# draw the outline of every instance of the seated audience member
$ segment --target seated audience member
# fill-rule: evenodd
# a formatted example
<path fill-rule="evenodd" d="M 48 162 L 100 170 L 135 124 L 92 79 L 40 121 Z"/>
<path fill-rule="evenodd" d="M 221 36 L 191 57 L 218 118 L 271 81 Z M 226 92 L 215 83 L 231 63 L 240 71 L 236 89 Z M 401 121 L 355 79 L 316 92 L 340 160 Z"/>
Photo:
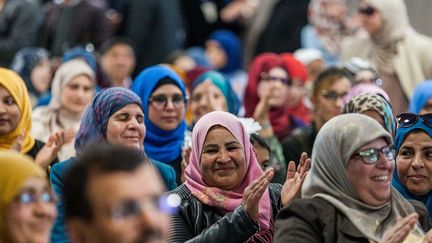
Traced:
<path fill-rule="evenodd" d="M 29 242 L 48 243 L 52 226 L 56 215 L 55 198 L 50 189 L 45 172 L 28 157 L 13 151 L 0 151 L 0 243 L 18 243 Z"/>
<path fill-rule="evenodd" d="M 376 94 L 364 93 L 353 97 L 345 106 L 342 113 L 358 113 L 366 115 L 376 120 L 393 136 L 395 132 L 395 120 L 391 106 L 382 96 Z"/>
<path fill-rule="evenodd" d="M 432 80 L 427 80 L 417 85 L 413 92 L 412 97 L 409 104 L 409 112 L 411 112 L 417 114 L 421 114 L 432 113 Z"/>
<path fill-rule="evenodd" d="M 245 108 L 245 116 L 252 117 L 264 128 L 270 128 L 280 141 L 289 136 L 296 127 L 302 127 L 306 124 L 299 119 L 296 119 L 289 114 L 289 92 L 291 85 L 291 80 L 288 74 L 285 63 L 279 55 L 272 53 L 263 53 L 255 58 L 249 70 L 249 77 L 244 99 L 243 103 Z"/>
<path fill-rule="evenodd" d="M 424 230 L 428 230 L 430 224 L 419 225 L 419 215 L 416 213 L 415 208 L 398 191 L 392 188 L 391 183 L 394 170 L 395 151 L 392 145 L 392 137 L 376 120 L 361 114 L 345 114 L 333 118 L 324 125 L 319 132 L 313 150 L 310 174 L 306 178 L 301 190 L 301 199 L 295 200 L 290 205 L 281 210 L 275 223 L 275 242 L 422 242 L 422 238 L 425 237 Z M 424 212 L 426 211 L 422 204 L 413 204 Z M 432 240 L 432 231 L 429 232 L 426 239 Z M 427 218 L 428 215 L 420 215 L 420 219 Z"/>
<path fill-rule="evenodd" d="M 273 176 L 274 170 L 270 169 L 265 172 L 260 167 L 245 127 L 239 119 L 230 113 L 218 111 L 214 111 L 203 116 L 195 125 L 192 136 L 192 149 L 189 163 L 185 172 L 186 182 L 174 190 L 183 199 L 178 213 L 172 217 L 172 228 L 169 235 L 169 242 L 242 242 L 246 241 L 255 242 L 272 242 L 274 220 L 280 207 L 288 204 L 297 196 L 303 180 L 307 174 L 310 160 L 303 156 L 301 164 L 296 171 L 294 162 L 290 163 L 288 171 L 288 177 L 284 185 L 269 183 Z"/>
<path fill-rule="evenodd" d="M 75 140 L 75 148 L 78 156 L 87 146 L 93 143 L 105 143 L 123 145 L 139 151 L 140 153 L 144 154 L 144 138 L 146 134 L 146 129 L 144 123 L 144 114 L 141 105 L 141 101 L 139 97 L 131 91 L 124 88 L 117 87 L 104 90 L 96 95 L 85 113 Z M 58 195 L 63 195 L 65 174 L 75 162 L 76 158 L 72 158 L 53 167 L 50 174 L 50 178 L 53 189 Z M 69 242 L 65 233 L 63 201 L 60 199 L 57 205 L 59 213 L 55 224 L 51 240 L 53 242 Z M 162 176 L 168 190 L 172 190 L 176 187 L 174 170 L 170 167 L 157 161 L 151 160 L 151 164 L 157 167 Z"/>
<path fill-rule="evenodd" d="M 114 37 L 104 42 L 100 49 L 100 63 L 103 71 L 109 80 L 111 86 L 130 88 L 132 81 L 131 76 L 134 70 L 136 62 L 135 57 L 134 46 L 132 42 L 126 38 L 122 37 Z"/>
<path fill-rule="evenodd" d="M 191 93 L 190 108 L 193 114 L 193 124 L 204 115 L 212 111 L 226 111 L 238 116 L 241 105 L 241 103 L 238 97 L 232 88 L 228 80 L 221 74 L 215 71 L 208 71 L 198 76 L 192 83 L 191 88 Z"/>
<path fill-rule="evenodd" d="M 65 136 L 63 132 L 60 132 L 50 135 L 46 144 L 38 140 L 31 136 L 30 131 L 32 126 L 31 115 L 31 104 L 29 95 L 24 82 L 17 73 L 8 69 L 0 68 L 0 142 L 0 149 L 12 149 L 28 155 L 35 159 L 35 162 L 45 169 L 57 162 L 57 154 L 63 145 Z"/>
<path fill-rule="evenodd" d="M 324 61 L 322 52 L 316 49 L 310 48 L 303 48 L 296 50 L 293 54 L 296 59 L 297 59 L 306 66 L 308 72 L 307 75 L 308 78 L 305 84 L 306 89 L 307 89 L 310 93 L 312 88 L 313 84 L 320 73 L 324 70 L 325 70 L 326 64 Z"/>
<path fill-rule="evenodd" d="M 396 161 L 396 169 L 393 178 L 392 185 L 407 199 L 411 199 L 420 201 L 425 205 L 429 211 L 429 215 L 432 219 L 432 131 L 432 114 L 417 115 L 412 113 L 402 113 L 397 116 L 398 128 L 395 136 L 394 143 L 397 154 Z"/>
<path fill-rule="evenodd" d="M 242 46 L 239 37 L 232 31 L 225 29 L 221 29 L 211 33 L 205 44 L 206 48 L 206 55 L 212 68 L 222 73 L 229 81 L 233 89 L 241 101 L 243 99 L 248 80 L 247 74 L 242 67 Z"/>
<path fill-rule="evenodd" d="M 27 47 L 29 48 L 24 48 L 17 52 L 11 65 L 11 69 L 18 73 L 25 82 L 27 88 L 30 96 L 32 107 L 36 106 L 39 97 L 46 94 L 50 88 L 52 76 L 53 75 L 49 58 L 49 54 L 47 50 L 43 48 L 39 48 Z"/>
<path fill-rule="evenodd" d="M 352 75 L 352 79 L 353 85 L 362 84 L 368 84 L 380 86 L 382 85 L 382 81 L 379 77 L 377 72 L 370 62 L 369 64 L 367 60 L 357 57 L 352 57 L 342 64 L 343 68 L 347 71 Z"/>
<path fill-rule="evenodd" d="M 349 76 L 341 68 L 331 67 L 322 72 L 314 83 L 312 95 L 311 99 L 314 105 L 313 120 L 309 126 L 295 130 L 292 135 L 282 142 L 283 153 L 287 165 L 289 161 L 297 161 L 301 154 L 305 152 L 310 156 L 312 156 L 313 145 L 317 134 L 321 127 L 329 120 L 335 116 L 341 114 L 344 104 L 342 100 L 344 96 L 348 93 L 351 87 Z"/>
<path fill-rule="evenodd" d="M 169 215 L 180 202 L 178 195 L 162 195 L 165 189 L 160 177 L 154 167 L 149 164 L 145 155 L 138 150 L 107 144 L 100 144 L 89 147 L 78 157 L 65 178 L 64 190 L 65 212 L 66 220 L 71 238 L 71 242 L 114 243 L 153 242 L 164 242 L 167 236 L 169 224 Z M 175 203 L 171 200 L 174 196 Z"/>
<path fill-rule="evenodd" d="M 142 108 L 145 114 L 144 123 L 147 129 L 144 143 L 145 151 L 149 157 L 171 166 L 176 172 L 177 180 L 177 184 L 181 184 L 181 173 L 182 147 L 186 131 L 186 124 L 185 119 L 187 95 L 185 85 L 176 73 L 169 68 L 161 65 L 156 65 L 143 70 L 136 78 L 131 89 L 142 99 Z"/>
<path fill-rule="evenodd" d="M 376 85 L 372 84 L 360 83 L 361 84 L 357 84 L 351 88 L 349 92 L 343 97 L 343 101 L 345 105 L 355 96 L 362 94 L 375 94 L 380 96 L 384 98 L 387 102 L 391 103 L 391 101 L 386 91 L 383 90 L 383 89 Z"/>
<path fill-rule="evenodd" d="M 33 124 L 31 132 L 34 137 L 46 143 L 49 135 L 60 131 L 64 131 L 66 138 L 65 143 L 57 156 L 60 161 L 66 160 L 75 155 L 74 142 L 75 134 L 79 127 L 86 108 L 94 96 L 96 83 L 93 70 L 83 60 L 75 59 L 60 65 L 55 74 L 51 87 L 51 98 L 50 103 L 46 106 L 40 106 L 34 109 L 32 113 L 32 120 Z"/>

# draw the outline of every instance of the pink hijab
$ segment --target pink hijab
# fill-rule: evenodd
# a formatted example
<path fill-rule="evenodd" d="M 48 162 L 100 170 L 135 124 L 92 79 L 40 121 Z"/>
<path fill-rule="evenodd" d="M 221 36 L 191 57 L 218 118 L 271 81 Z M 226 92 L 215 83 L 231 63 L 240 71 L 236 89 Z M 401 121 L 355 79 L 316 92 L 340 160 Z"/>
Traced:
<path fill-rule="evenodd" d="M 227 112 L 218 111 L 214 111 L 203 116 L 195 125 L 192 134 L 192 149 L 190 157 L 190 162 L 185 171 L 186 180 L 185 184 L 195 197 L 205 204 L 216 207 L 225 212 L 233 212 L 241 203 L 244 189 L 256 179 L 264 173 L 258 163 L 247 133 L 240 120 L 235 116 Z M 243 180 L 239 186 L 232 191 L 228 191 L 214 187 L 207 186 L 202 177 L 200 169 L 200 163 L 201 153 L 208 130 L 215 125 L 223 126 L 230 131 L 242 146 L 245 153 L 247 172 Z M 271 230 L 272 210 L 268 188 L 261 199 L 259 205 L 259 223 L 261 232 Z"/>

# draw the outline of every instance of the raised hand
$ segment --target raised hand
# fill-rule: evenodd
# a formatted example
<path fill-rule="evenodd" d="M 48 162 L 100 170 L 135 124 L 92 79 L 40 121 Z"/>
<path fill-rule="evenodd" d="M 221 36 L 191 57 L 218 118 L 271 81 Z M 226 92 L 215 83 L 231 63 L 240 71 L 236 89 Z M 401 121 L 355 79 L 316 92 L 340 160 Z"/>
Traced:
<path fill-rule="evenodd" d="M 22 145 L 25 137 L 27 133 L 28 132 L 24 129 L 23 129 L 20 135 L 16 138 L 12 144 L 10 149 L 18 152 L 21 152 L 22 149 Z"/>
<path fill-rule="evenodd" d="M 255 180 L 249 185 L 244 189 L 242 204 L 249 217 L 256 222 L 258 222 L 259 206 L 259 202 L 265 191 L 268 187 L 269 183 L 273 177 L 274 173 L 274 169 L 269 169 L 263 173 L 260 177 Z"/>
<path fill-rule="evenodd" d="M 182 153 L 181 170 L 181 181 L 184 182 L 185 180 L 185 170 L 188 164 L 189 164 L 189 160 L 191 152 L 192 147 L 185 147 L 187 148 L 183 148 Z"/>
<path fill-rule="evenodd" d="M 66 142 L 66 137 L 65 132 L 61 131 L 60 131 L 51 135 L 46 143 L 41 149 L 36 156 L 35 161 L 38 165 L 39 164 L 42 168 L 47 169 L 51 162 L 56 158 L 58 153 L 62 147 Z"/>
<path fill-rule="evenodd" d="M 381 243 L 402 243 L 408 235 L 413 229 L 418 219 L 418 215 L 417 213 L 413 213 L 405 217 L 401 218 L 398 219 L 395 225 L 393 225 L 390 229 L 385 232 L 383 238 L 380 242 Z"/>
<path fill-rule="evenodd" d="M 303 152 L 300 158 L 300 162 L 296 169 L 294 161 L 290 161 L 288 167 L 286 180 L 281 191 L 281 201 L 283 207 L 288 204 L 294 199 L 299 197 L 301 192 L 301 188 L 310 168 L 311 160 L 307 155 L 307 153 Z"/>

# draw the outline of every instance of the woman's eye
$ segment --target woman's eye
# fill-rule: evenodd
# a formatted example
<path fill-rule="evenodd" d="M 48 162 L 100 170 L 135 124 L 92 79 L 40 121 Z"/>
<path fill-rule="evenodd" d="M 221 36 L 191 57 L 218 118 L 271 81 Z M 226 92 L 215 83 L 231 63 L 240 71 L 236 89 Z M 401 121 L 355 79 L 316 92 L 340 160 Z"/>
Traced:
<path fill-rule="evenodd" d="M 402 149 L 399 153 L 399 155 L 404 156 L 412 156 L 413 154 L 414 153 L 410 150 L 406 150 Z"/>
<path fill-rule="evenodd" d="M 425 151 L 425 157 L 428 159 L 432 159 L 432 150 L 430 151 Z"/>
<path fill-rule="evenodd" d="M 3 102 L 5 102 L 3 103 L 7 105 L 11 105 L 15 104 L 15 100 L 11 97 L 6 97 Z"/>
<path fill-rule="evenodd" d="M 204 153 L 212 154 L 217 153 L 217 150 L 215 149 L 208 149 L 204 151 L 206 152 Z"/>
<path fill-rule="evenodd" d="M 139 123 L 143 123 L 144 121 L 144 116 L 143 116 L 140 115 L 136 117 L 137 122 Z"/>
<path fill-rule="evenodd" d="M 124 114 L 120 115 L 118 117 L 119 120 L 124 121 L 128 119 L 128 116 Z"/>

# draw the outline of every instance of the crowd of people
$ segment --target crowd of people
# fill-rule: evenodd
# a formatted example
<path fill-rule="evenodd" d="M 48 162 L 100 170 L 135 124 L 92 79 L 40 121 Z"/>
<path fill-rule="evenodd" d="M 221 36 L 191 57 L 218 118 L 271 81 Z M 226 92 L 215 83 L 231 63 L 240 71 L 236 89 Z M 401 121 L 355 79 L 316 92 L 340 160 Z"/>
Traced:
<path fill-rule="evenodd" d="M 418 33 L 410 25 L 404 0 L 360 0 L 260 1 L 230 0 L 181 1 L 107 0 L 0 0 L 0 243 L 219 242 L 329 242 L 432 243 L 432 38 Z"/>

